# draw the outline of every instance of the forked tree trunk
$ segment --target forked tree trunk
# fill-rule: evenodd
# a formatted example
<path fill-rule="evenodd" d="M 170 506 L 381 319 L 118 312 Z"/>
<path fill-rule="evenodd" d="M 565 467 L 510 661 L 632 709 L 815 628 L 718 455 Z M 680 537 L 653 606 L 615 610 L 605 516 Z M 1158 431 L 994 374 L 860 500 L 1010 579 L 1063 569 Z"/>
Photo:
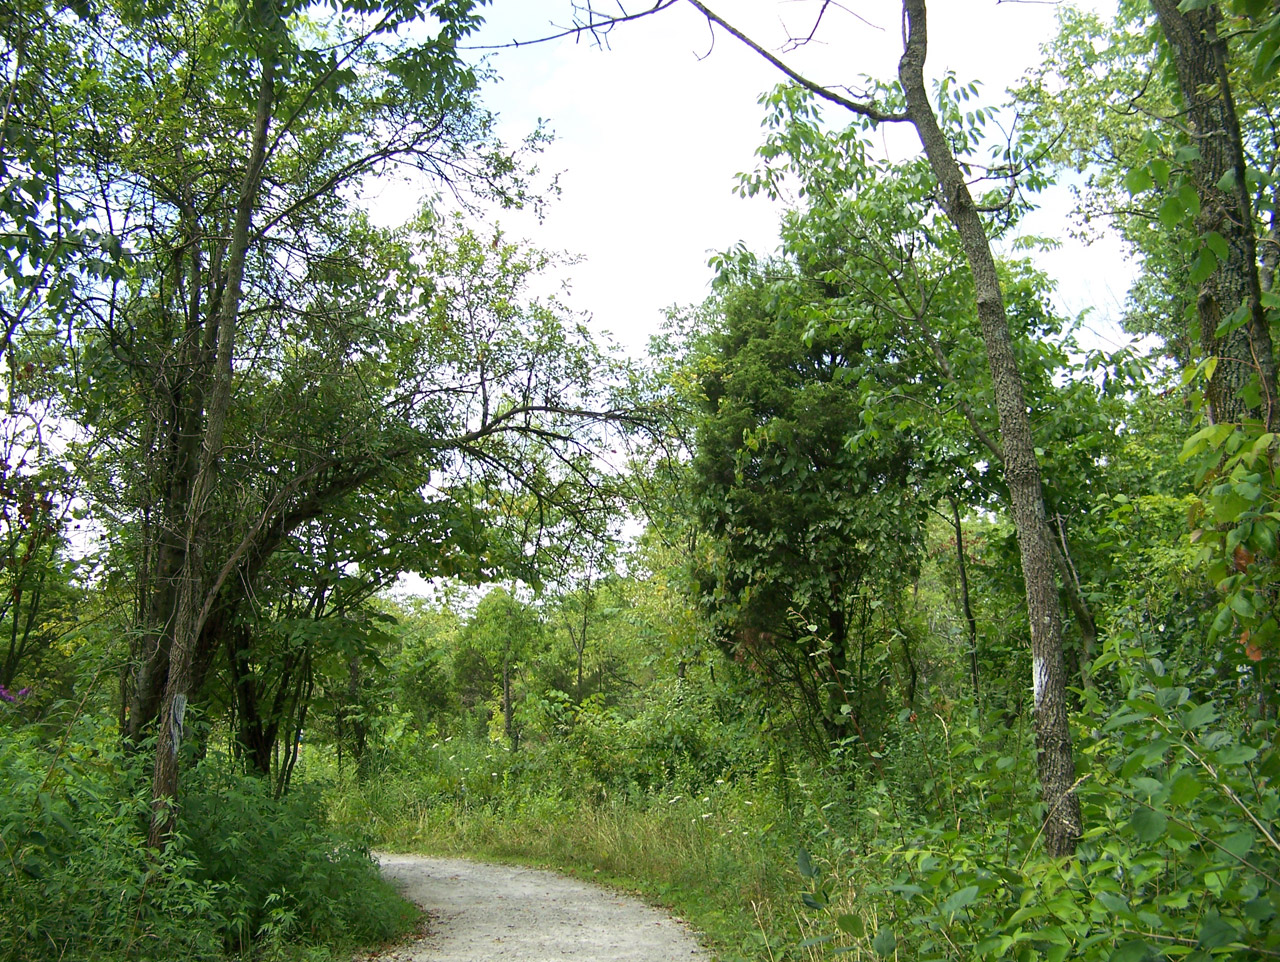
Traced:
<path fill-rule="evenodd" d="M 1072 856 L 1082 828 L 1079 801 L 1074 792 L 1075 770 L 1067 712 L 1062 627 L 1038 463 L 1001 288 L 985 228 L 964 177 L 930 105 L 923 74 L 927 50 L 927 17 L 925 0 L 904 0 L 908 36 L 898 70 L 911 123 L 915 128 L 940 188 L 942 206 L 961 238 L 974 283 L 975 298 L 997 406 L 1006 481 L 1009 488 L 1024 577 L 1031 637 L 1038 775 L 1047 812 L 1044 833 L 1046 849 L 1054 856 Z"/>
<path fill-rule="evenodd" d="M 207 400 L 207 414 L 198 461 L 184 517 L 182 562 L 179 575 L 173 637 L 157 741 L 152 790 L 152 822 L 147 843 L 154 848 L 165 847 L 172 832 L 179 786 L 179 755 L 185 711 L 191 694 L 196 648 L 210 604 L 203 551 L 207 525 L 207 510 L 213 491 L 232 390 L 232 354 L 252 218 L 260 190 L 274 96 L 274 53 L 268 51 L 262 58 L 262 72 L 249 157 L 237 202 L 235 222 L 229 250 L 226 285 L 216 316 L 217 329 L 215 367 Z"/>

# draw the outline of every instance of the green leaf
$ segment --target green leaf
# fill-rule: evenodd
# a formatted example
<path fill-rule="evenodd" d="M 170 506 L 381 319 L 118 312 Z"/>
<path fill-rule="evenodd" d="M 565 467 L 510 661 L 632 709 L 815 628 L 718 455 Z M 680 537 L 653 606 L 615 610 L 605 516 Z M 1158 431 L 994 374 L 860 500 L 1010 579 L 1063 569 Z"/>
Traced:
<path fill-rule="evenodd" d="M 1167 824 L 1167 817 L 1152 809 L 1145 807 L 1140 807 L 1134 813 L 1129 823 L 1139 841 L 1145 844 L 1149 844 L 1157 840 L 1164 834 Z"/>
<path fill-rule="evenodd" d="M 978 886 L 972 885 L 961 889 L 950 896 L 938 907 L 939 914 L 949 917 L 976 901 L 979 891 Z"/>
<path fill-rule="evenodd" d="M 1150 949 L 1145 942 L 1138 940 L 1129 940 L 1118 946 L 1111 954 L 1108 962 L 1142 962 L 1150 955 Z"/>
<path fill-rule="evenodd" d="M 1163 788 L 1163 783 L 1156 779 L 1144 776 L 1132 779 L 1133 784 L 1142 794 L 1145 798 L 1149 799 Z"/>
<path fill-rule="evenodd" d="M 1170 788 L 1168 803 L 1173 806 L 1183 806 L 1196 798 L 1202 792 L 1203 786 L 1195 772 L 1184 771 L 1175 778 Z"/>
<path fill-rule="evenodd" d="M 1129 913 L 1131 910 L 1127 899 L 1122 894 L 1101 890 L 1095 893 L 1095 899 L 1112 914 Z"/>
<path fill-rule="evenodd" d="M 1225 947 L 1238 939 L 1238 932 L 1235 926 L 1220 917 L 1216 911 L 1209 910 L 1205 915 L 1197 931 L 1197 940 L 1200 947 L 1209 950 Z"/>
<path fill-rule="evenodd" d="M 1216 752 L 1214 757 L 1218 764 L 1233 766 L 1245 763 L 1254 759 L 1258 753 L 1253 747 L 1245 745 L 1232 745 Z"/>
<path fill-rule="evenodd" d="M 1212 251 L 1220 263 L 1224 263 L 1228 261 L 1230 253 L 1228 244 L 1224 237 L 1216 231 L 1211 231 L 1204 235 L 1203 239 L 1205 246 Z"/>
<path fill-rule="evenodd" d="M 1133 169 L 1124 177 L 1124 185 L 1131 195 L 1137 195 L 1150 189 L 1153 185 L 1153 178 L 1148 168 L 1140 167 Z"/>
<path fill-rule="evenodd" d="M 897 948 L 897 940 L 895 934 L 889 926 L 885 925 L 880 927 L 872 943 L 873 950 L 882 957 L 892 955 Z"/>
<path fill-rule="evenodd" d="M 816 877 L 817 873 L 813 865 L 809 854 L 806 849 L 802 847 L 797 847 L 797 863 L 798 869 L 802 877 L 809 879 Z"/>
<path fill-rule="evenodd" d="M 1177 195 L 1168 195 L 1158 209 L 1157 216 L 1162 225 L 1167 229 L 1172 230 L 1178 227 L 1186 213 L 1186 209 Z"/>
<path fill-rule="evenodd" d="M 1204 249 L 1199 252 L 1196 256 L 1188 273 L 1188 281 L 1194 285 L 1198 285 L 1210 276 L 1218 268 L 1218 263 L 1211 250 Z"/>
<path fill-rule="evenodd" d="M 828 943 L 832 941 L 834 937 L 829 934 L 804 939 L 799 944 L 799 948 L 808 948 Z"/>
<path fill-rule="evenodd" d="M 1255 922 L 1264 922 L 1274 917 L 1277 910 L 1267 898 L 1259 897 L 1245 903 L 1242 908 L 1244 915 Z"/>
<path fill-rule="evenodd" d="M 1221 843 L 1223 848 L 1229 853 L 1242 860 L 1246 858 L 1255 841 L 1255 834 L 1250 830 L 1245 830 L 1234 834 Z"/>
<path fill-rule="evenodd" d="M 836 925 L 842 932 L 859 939 L 865 935 L 865 923 L 861 916 L 854 914 L 843 914 L 836 917 Z"/>
<path fill-rule="evenodd" d="M 1182 717 L 1182 725 L 1189 730 L 1196 730 L 1202 728 L 1216 720 L 1218 716 L 1215 704 L 1211 702 L 1205 702 L 1184 713 Z"/>

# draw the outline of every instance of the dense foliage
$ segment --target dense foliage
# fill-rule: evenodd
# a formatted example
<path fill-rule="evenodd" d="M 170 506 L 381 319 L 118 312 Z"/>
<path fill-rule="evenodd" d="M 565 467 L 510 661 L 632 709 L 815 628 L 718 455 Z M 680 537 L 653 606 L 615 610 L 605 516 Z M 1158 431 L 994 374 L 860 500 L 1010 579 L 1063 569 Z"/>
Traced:
<path fill-rule="evenodd" d="M 557 297 L 539 294 L 562 264 L 476 215 L 539 200 L 527 150 L 500 144 L 479 92 L 492 77 L 462 49 L 481 22 L 482 2 L 204 4 L 23 0 L 0 14 L 0 401 L 0 904 L 0 956 L 17 960 L 319 958 L 405 933 L 415 913 L 379 882 L 369 844 L 545 861 L 641 889 L 692 917 L 722 958 L 1263 959 L 1280 953 L 1280 757 L 1277 746 L 1280 407 L 1273 342 L 1280 239 L 1275 90 L 1280 69 L 1280 15 L 1260 1 L 1124 0 L 1114 22 L 1064 9 L 1057 38 L 1002 112 L 952 75 L 925 90 L 926 3 L 906 0 L 900 76 L 850 95 L 799 78 L 763 97 L 765 140 L 739 191 L 789 201 L 772 256 L 736 248 L 713 258 L 713 296 L 671 314 L 647 361 L 617 359 Z M 1034 194 L 1065 169 L 1077 176 L 1081 233 L 1114 229 L 1142 263 L 1119 325 L 1156 340 L 1109 354 L 1083 348 L 1032 255 L 1053 240 L 1019 235 Z M 391 227 L 371 218 L 362 191 L 392 171 L 411 171 L 428 200 Z M 877 132 L 891 122 L 919 134 L 920 158 L 881 160 Z"/>

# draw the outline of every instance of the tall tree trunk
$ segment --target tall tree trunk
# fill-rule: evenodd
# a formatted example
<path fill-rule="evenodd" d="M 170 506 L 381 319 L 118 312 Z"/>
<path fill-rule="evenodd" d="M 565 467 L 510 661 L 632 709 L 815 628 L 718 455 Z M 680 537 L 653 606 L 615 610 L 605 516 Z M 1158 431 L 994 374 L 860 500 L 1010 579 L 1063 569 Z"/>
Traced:
<path fill-rule="evenodd" d="M 514 724 L 510 658 L 504 658 L 502 673 L 502 704 L 504 731 L 509 746 L 514 750 L 516 746 L 514 731 Z"/>
<path fill-rule="evenodd" d="M 953 496 L 950 500 L 953 511 L 953 523 L 956 536 L 957 561 L 961 595 L 962 611 L 968 627 L 970 668 L 975 707 L 980 712 L 980 680 L 976 618 L 972 609 L 967 573 L 967 562 L 964 546 L 961 519 L 958 500 Z"/>
<path fill-rule="evenodd" d="M 1006 482 L 1009 487 L 1024 576 L 1031 637 L 1038 770 L 1042 797 L 1048 809 L 1044 829 L 1046 849 L 1054 856 L 1072 856 L 1082 829 L 1079 801 L 1074 792 L 1075 770 L 1067 713 L 1062 628 L 1037 458 L 996 267 L 984 225 L 959 166 L 930 106 L 923 73 L 927 50 L 927 17 L 925 0 L 904 0 L 908 37 L 898 69 L 909 116 L 940 186 L 942 207 L 961 237 L 972 276 L 979 318 L 997 405 Z"/>
<path fill-rule="evenodd" d="M 199 637 L 213 599 L 208 597 L 203 550 L 207 524 L 207 511 L 213 491 L 232 390 L 232 352 L 253 214 L 260 190 L 267 149 L 267 140 L 274 99 L 275 53 L 269 48 L 262 57 L 262 73 L 249 158 L 237 200 L 235 222 L 229 247 L 226 285 L 217 311 L 215 368 L 207 400 L 208 407 L 198 462 L 184 516 L 183 553 L 174 618 L 173 637 L 158 736 L 152 788 L 153 817 L 148 842 L 153 848 L 163 848 L 172 832 L 179 787 L 179 754 L 183 721 L 192 686 L 193 666 Z"/>
<path fill-rule="evenodd" d="M 347 727 L 347 738 L 350 744 L 350 753 L 356 764 L 357 781 L 363 783 L 368 776 L 370 764 L 367 751 L 368 743 L 368 724 L 365 714 L 365 708 L 361 694 L 361 655 L 355 654 L 348 663 L 347 703 L 345 711 L 345 719 Z"/>
<path fill-rule="evenodd" d="M 1097 638 L 1097 626 L 1092 612 L 1082 592 L 1078 574 L 1072 561 L 1061 515 L 1056 515 L 1050 533 L 1050 542 L 1055 562 L 1071 609 L 1075 617 L 1080 634 L 1080 651 L 1076 667 L 1081 686 L 1088 689 L 1095 688 L 1092 676 L 1092 663 L 1096 652 Z"/>
<path fill-rule="evenodd" d="M 1238 422 L 1247 418 L 1261 419 L 1272 432 L 1280 418 L 1276 408 L 1276 368 L 1272 342 L 1262 302 L 1255 223 L 1247 180 L 1243 141 L 1229 80 L 1227 43 L 1218 33 L 1220 14 L 1217 4 L 1186 10 L 1175 0 L 1150 0 L 1168 42 L 1179 83 L 1188 127 L 1199 156 L 1191 167 L 1201 208 L 1194 227 L 1202 236 L 1214 231 L 1226 241 L 1228 255 L 1200 285 L 1197 300 L 1201 347 L 1206 356 L 1220 358 L 1208 388 L 1209 411 L 1214 422 Z M 1242 393 L 1255 374 L 1261 383 L 1260 405 L 1250 405 Z M 1244 304 L 1245 322 L 1219 336 L 1219 325 Z"/>

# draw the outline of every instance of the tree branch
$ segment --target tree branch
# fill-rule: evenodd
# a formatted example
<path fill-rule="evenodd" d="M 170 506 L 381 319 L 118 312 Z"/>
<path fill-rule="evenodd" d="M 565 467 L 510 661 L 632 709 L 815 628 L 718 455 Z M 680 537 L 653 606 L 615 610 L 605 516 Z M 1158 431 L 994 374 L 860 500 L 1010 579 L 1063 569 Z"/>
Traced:
<path fill-rule="evenodd" d="M 872 105 L 861 103 L 839 95 L 830 89 L 803 76 L 770 52 L 720 17 L 698 0 L 687 1 L 711 22 L 718 25 L 798 84 L 823 99 L 843 107 L 855 114 L 869 119 L 877 123 L 906 122 L 910 119 L 905 112 L 893 113 L 882 111 Z"/>
<path fill-rule="evenodd" d="M 458 50 L 490 50 L 511 49 L 549 42 L 571 36 L 579 41 L 583 33 L 592 33 L 599 45 L 600 39 L 597 30 L 608 30 L 620 23 L 638 20 L 674 6 L 680 0 L 658 0 L 652 7 L 638 13 L 604 17 L 599 20 L 592 19 L 587 23 L 579 24 L 550 35 L 529 40 L 512 40 L 503 44 L 459 46 Z M 590 16 L 595 18 L 595 11 L 588 5 L 587 9 Z"/>

